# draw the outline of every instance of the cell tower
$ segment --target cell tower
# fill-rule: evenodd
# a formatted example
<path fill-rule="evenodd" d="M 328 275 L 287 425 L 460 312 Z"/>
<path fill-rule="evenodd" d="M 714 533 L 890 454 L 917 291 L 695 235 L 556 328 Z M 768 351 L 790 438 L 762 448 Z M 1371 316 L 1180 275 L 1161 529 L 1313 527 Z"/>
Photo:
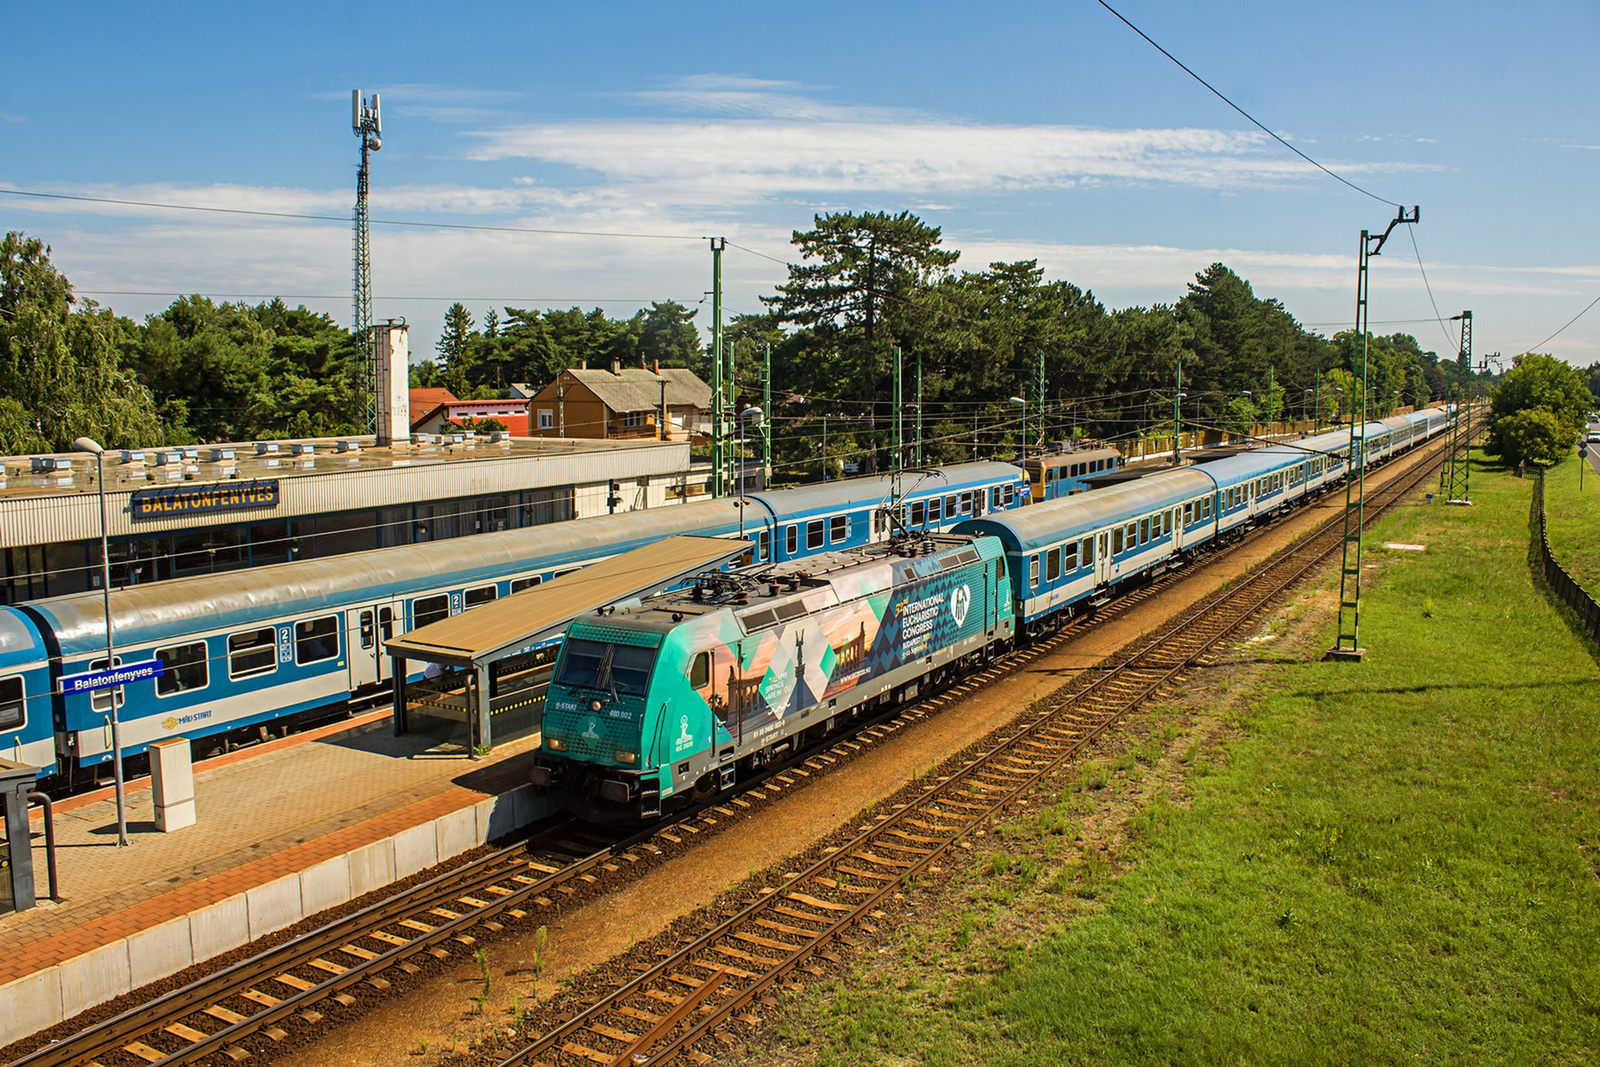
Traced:
<path fill-rule="evenodd" d="M 1441 494 L 1447 502 L 1455 504 L 1470 504 L 1470 470 L 1471 424 L 1475 385 L 1471 362 L 1472 338 L 1472 312 L 1468 310 L 1453 318 L 1461 322 L 1460 344 L 1455 387 L 1455 408 L 1450 427 L 1450 437 L 1446 461 L 1441 473 Z"/>
<path fill-rule="evenodd" d="M 361 380 L 364 425 L 369 432 L 376 432 L 376 357 L 373 330 L 373 310 L 368 203 L 369 195 L 369 156 L 381 148 L 381 126 L 378 93 L 371 94 L 370 102 L 363 100 L 360 89 L 352 90 L 352 129 L 361 142 L 361 156 L 354 213 L 354 329 L 357 341 Z"/>

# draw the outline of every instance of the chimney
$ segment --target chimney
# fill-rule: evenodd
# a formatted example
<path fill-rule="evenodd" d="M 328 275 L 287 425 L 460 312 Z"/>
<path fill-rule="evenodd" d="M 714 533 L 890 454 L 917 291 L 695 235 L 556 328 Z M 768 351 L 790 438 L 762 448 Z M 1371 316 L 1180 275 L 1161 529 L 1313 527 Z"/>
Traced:
<path fill-rule="evenodd" d="M 615 376 L 619 376 L 622 368 L 619 358 L 612 358 L 610 367 L 611 373 Z"/>
<path fill-rule="evenodd" d="M 660 374 L 660 369 L 659 360 L 652 360 L 652 372 L 659 377 Z"/>
<path fill-rule="evenodd" d="M 402 320 L 390 320 L 374 327 L 376 356 L 375 396 L 377 411 L 376 444 L 382 448 L 410 442 L 408 326 Z"/>

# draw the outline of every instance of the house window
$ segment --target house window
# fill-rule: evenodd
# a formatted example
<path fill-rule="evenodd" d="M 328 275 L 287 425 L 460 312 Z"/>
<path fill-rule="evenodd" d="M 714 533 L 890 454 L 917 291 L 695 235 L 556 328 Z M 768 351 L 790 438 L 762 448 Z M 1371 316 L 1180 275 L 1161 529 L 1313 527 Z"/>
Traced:
<path fill-rule="evenodd" d="M 642 412 L 629 412 L 624 415 L 624 427 L 635 428 L 646 425 L 646 413 Z"/>
<path fill-rule="evenodd" d="M 156 650 L 156 658 L 164 663 L 164 672 L 156 677 L 157 696 L 168 696 L 179 692 L 204 689 L 208 682 L 207 646 L 204 641 Z"/>
<path fill-rule="evenodd" d="M 338 616 L 327 616 L 320 618 L 298 622 L 295 626 L 296 662 L 301 665 L 323 661 L 337 656 L 339 652 Z"/>
<path fill-rule="evenodd" d="M 538 414 L 538 429 L 550 429 L 554 428 L 554 411 L 550 409 L 539 409 Z"/>

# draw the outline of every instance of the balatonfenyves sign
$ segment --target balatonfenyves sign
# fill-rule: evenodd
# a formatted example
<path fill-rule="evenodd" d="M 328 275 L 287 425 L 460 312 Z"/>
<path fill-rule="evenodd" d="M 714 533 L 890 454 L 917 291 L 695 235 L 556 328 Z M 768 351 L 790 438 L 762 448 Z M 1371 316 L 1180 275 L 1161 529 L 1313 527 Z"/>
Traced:
<path fill-rule="evenodd" d="M 131 499 L 132 519 L 137 520 L 163 519 L 202 514 L 276 508 L 280 502 L 279 481 L 272 479 L 239 484 L 217 484 L 140 490 L 133 493 Z"/>

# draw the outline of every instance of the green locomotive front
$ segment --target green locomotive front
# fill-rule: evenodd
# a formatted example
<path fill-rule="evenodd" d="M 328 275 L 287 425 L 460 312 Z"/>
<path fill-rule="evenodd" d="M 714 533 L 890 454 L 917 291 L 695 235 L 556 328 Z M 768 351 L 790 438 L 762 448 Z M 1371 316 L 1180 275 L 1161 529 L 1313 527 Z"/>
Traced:
<path fill-rule="evenodd" d="M 535 786 L 559 792 L 568 808 L 590 819 L 645 819 L 732 785 L 739 776 L 790 754 L 806 734 L 818 739 L 853 715 L 914 695 L 918 688 L 980 659 L 1012 639 L 1011 590 L 999 542 L 992 538 L 936 536 L 702 576 L 690 587 L 649 598 L 637 607 L 572 621 L 545 701 L 542 744 L 532 776 Z"/>

